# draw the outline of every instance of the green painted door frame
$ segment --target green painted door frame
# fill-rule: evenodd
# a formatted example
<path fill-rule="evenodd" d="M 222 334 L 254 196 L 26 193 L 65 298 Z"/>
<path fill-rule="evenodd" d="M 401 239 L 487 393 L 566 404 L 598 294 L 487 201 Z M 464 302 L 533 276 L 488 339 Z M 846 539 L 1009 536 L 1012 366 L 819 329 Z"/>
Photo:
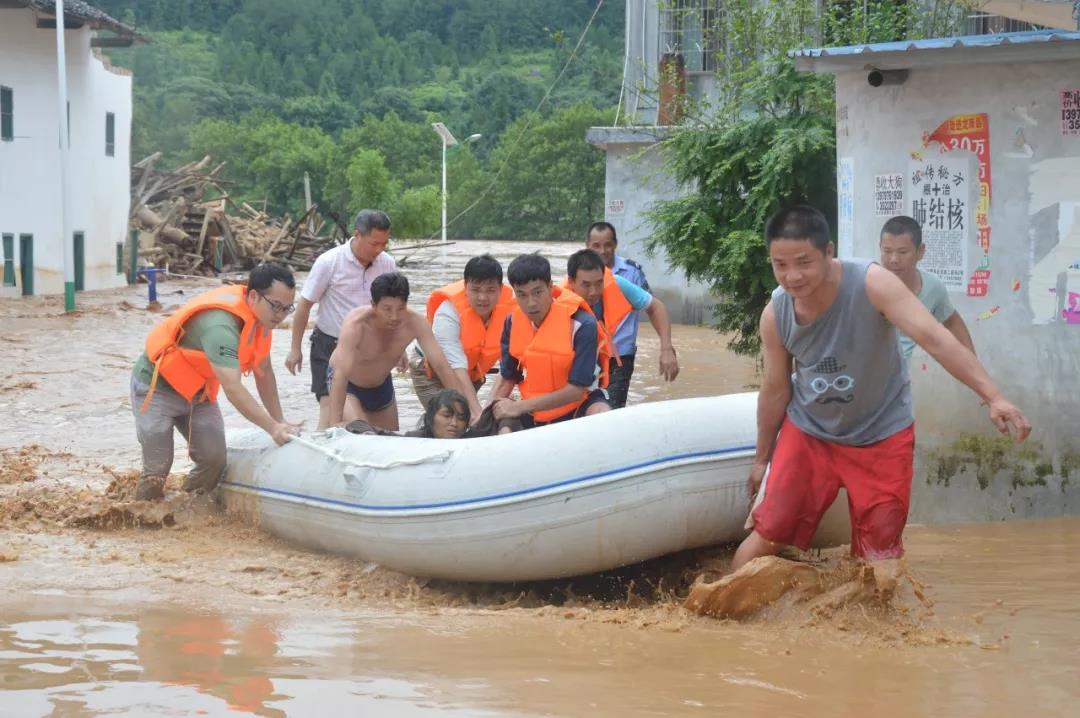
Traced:
<path fill-rule="evenodd" d="M 19 234 L 19 242 L 20 268 L 22 288 L 22 294 L 26 296 L 34 295 L 34 281 L 33 234 Z"/>

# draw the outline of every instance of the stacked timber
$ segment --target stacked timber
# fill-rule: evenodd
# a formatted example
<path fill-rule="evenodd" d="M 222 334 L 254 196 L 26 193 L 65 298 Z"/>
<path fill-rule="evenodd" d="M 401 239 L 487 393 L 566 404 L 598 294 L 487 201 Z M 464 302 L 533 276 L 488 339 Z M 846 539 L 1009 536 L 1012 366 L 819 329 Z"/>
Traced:
<path fill-rule="evenodd" d="M 223 272 L 246 271 L 260 262 L 270 260 L 281 262 L 298 271 L 308 271 L 318 254 L 344 241 L 349 234 L 335 214 L 333 223 L 326 223 L 314 204 L 295 221 L 288 216 L 275 217 L 244 202 L 234 202 L 227 190 L 228 182 L 219 176 L 225 163 L 213 165 L 209 156 L 170 170 L 155 169 L 162 153 L 156 153 L 132 165 L 130 226 L 139 235 L 138 254 L 143 266 L 167 267 L 172 274 L 213 275 Z"/>

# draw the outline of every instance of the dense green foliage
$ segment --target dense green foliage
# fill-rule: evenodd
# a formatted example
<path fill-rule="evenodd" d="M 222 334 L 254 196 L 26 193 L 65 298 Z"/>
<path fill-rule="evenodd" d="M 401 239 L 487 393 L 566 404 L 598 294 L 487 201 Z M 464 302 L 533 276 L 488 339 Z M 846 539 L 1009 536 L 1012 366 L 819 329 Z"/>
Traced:
<path fill-rule="evenodd" d="M 452 154 L 449 163 L 450 217 L 475 203 L 475 208 L 450 225 L 453 236 L 509 236 L 543 239 L 577 235 L 581 229 L 560 224 L 594 220 L 601 204 L 595 193 L 603 184 L 602 153 L 584 144 L 583 118 L 610 125 L 622 77 L 623 3 L 605 2 L 577 55 L 536 118 L 530 114 L 551 85 L 597 5 L 593 0 L 325 0 L 313 4 L 284 0 L 96 0 L 95 5 L 150 35 L 151 44 L 110 52 L 114 62 L 135 70 L 134 158 L 161 150 L 166 166 L 209 154 L 226 161 L 232 196 L 266 203 L 271 210 L 296 212 L 303 207 L 302 175 L 309 172 L 316 203 L 344 214 L 374 203 L 400 214 L 397 233 L 415 236 L 437 230 L 441 142 L 429 125 L 444 121 L 460 139 L 479 132 L 484 138 Z M 558 134 L 561 152 L 540 153 L 534 132 Z M 553 163 L 549 166 L 519 166 L 523 157 Z M 537 184 L 558 177 L 557 189 Z M 508 195 L 507 185 L 529 194 Z"/>
<path fill-rule="evenodd" d="M 664 142 L 668 167 L 678 182 L 690 191 L 686 196 L 656 204 L 649 213 L 655 232 L 650 238 L 652 248 L 664 248 L 673 265 L 711 286 L 718 294 L 717 328 L 734 335 L 730 346 L 739 353 L 754 354 L 759 350 L 758 320 L 775 285 L 762 233 L 765 220 L 778 209 L 794 203 L 807 203 L 824 210 L 835 228 L 836 178 L 834 102 L 832 77 L 797 73 L 787 51 L 804 47 L 850 44 L 949 34 L 963 16 L 961 4 L 948 1 L 927 5 L 879 0 L 858 3 L 842 0 L 729 0 L 710 29 L 725 40 L 727 54 L 718 57 L 721 93 L 712 108 L 688 108 L 693 120 Z M 711 120 L 699 121 L 708 110 Z"/>

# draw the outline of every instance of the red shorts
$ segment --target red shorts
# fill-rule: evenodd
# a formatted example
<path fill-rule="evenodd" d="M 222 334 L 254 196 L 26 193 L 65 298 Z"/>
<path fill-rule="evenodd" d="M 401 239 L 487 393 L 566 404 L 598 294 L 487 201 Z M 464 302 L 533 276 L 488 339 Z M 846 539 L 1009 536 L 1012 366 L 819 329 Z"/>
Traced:
<path fill-rule="evenodd" d="M 771 542 L 808 548 L 822 516 L 832 504 L 841 486 L 847 490 L 852 530 L 851 553 L 871 560 L 897 558 L 903 555 L 902 534 L 908 516 L 913 469 L 914 425 L 910 426 L 876 443 L 864 446 L 846 446 L 809 436 L 785 418 L 778 437 L 771 462 L 764 500 L 753 512 L 754 527 L 758 534 Z"/>

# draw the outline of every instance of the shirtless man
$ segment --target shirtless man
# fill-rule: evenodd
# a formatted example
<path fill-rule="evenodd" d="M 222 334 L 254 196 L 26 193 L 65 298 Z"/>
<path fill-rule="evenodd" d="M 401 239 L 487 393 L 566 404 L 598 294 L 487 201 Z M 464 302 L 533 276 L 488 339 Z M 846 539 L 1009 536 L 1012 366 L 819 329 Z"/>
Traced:
<path fill-rule="evenodd" d="M 378 276 L 371 284 L 372 306 L 350 311 L 343 322 L 337 346 L 330 358 L 328 373 L 329 391 L 329 425 L 339 425 L 361 419 L 378 428 L 396 432 L 399 427 L 398 414 L 391 372 L 399 363 L 405 349 L 413 340 L 417 341 L 432 370 L 445 386 L 455 386 L 456 377 L 449 365 L 424 316 L 408 309 L 409 283 L 401 273 L 393 272 Z"/>

